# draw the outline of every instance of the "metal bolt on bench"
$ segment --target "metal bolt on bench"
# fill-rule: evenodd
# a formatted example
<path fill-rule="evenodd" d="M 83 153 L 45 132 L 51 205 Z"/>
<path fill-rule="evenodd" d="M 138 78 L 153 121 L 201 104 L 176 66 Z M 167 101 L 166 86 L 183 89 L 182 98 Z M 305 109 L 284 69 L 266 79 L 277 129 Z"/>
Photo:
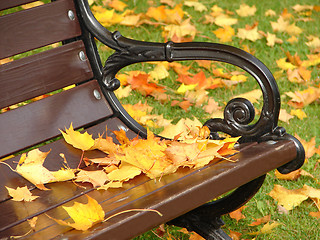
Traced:
<path fill-rule="evenodd" d="M 41 191 L 4 165 L 0 165 L 0 209 L 2 216 L 0 223 L 0 238 L 25 234 L 29 226 L 26 220 L 38 216 L 38 228 L 27 236 L 28 239 L 130 239 L 163 223 L 177 225 L 198 233 L 206 239 L 231 239 L 219 228 L 224 224 L 219 217 L 238 208 L 251 199 L 262 185 L 267 172 L 277 168 L 281 173 L 288 173 L 301 167 L 304 160 L 304 150 L 300 142 L 277 125 L 280 108 L 280 94 L 274 78 L 268 68 L 252 55 L 234 47 L 215 43 L 199 42 L 176 43 L 172 42 L 162 43 L 144 42 L 126 38 L 118 32 L 111 33 L 95 19 L 86 0 L 56 0 L 38 7 L 0 16 L 0 28 L 4 34 L 0 38 L 0 59 L 12 56 L 61 41 L 62 45 L 0 66 L 0 109 L 7 107 L 62 88 L 75 84 L 75 87 L 13 110 L 0 114 L 0 158 L 6 157 L 60 136 L 59 129 L 63 129 L 72 122 L 75 129 L 82 128 L 95 136 L 104 132 L 106 124 L 113 138 L 112 131 L 124 129 L 130 138 L 147 136 L 147 131 L 128 114 L 113 93 L 121 84 L 115 75 L 123 68 L 134 63 L 154 61 L 208 60 L 224 62 L 237 66 L 250 74 L 258 83 L 263 94 L 263 104 L 259 119 L 254 123 L 255 113 L 252 103 L 246 99 L 236 98 L 230 101 L 224 109 L 224 119 L 209 119 L 205 124 L 210 130 L 212 139 L 219 138 L 218 132 L 226 133 L 232 136 L 241 136 L 239 149 L 240 153 L 232 157 L 236 162 L 221 161 L 196 170 L 181 169 L 174 174 L 165 176 L 158 181 L 150 180 L 143 176 L 139 176 L 124 184 L 123 188 L 97 192 L 89 183 L 82 188 L 70 182 L 47 184 L 51 191 Z M 75 201 L 85 201 L 85 193 L 99 202 L 108 217 L 118 212 L 134 208 L 155 209 L 162 213 L 162 217 L 149 212 L 133 212 L 120 215 L 97 225 L 83 233 L 57 224 L 46 216 L 46 214 L 61 220 L 68 217 L 60 208 Z M 64 153 L 71 167 L 76 167 L 81 155 L 81 150 L 72 149 L 61 139 L 40 147 L 41 151 L 51 151 L 45 164 L 49 170 L 58 170 L 63 162 L 57 160 L 59 153 Z M 11 201 L 5 187 L 26 186 L 36 195 L 40 196 L 38 200 L 27 204 Z M 95 39 L 115 50 L 103 67 L 97 50 Z M 31 2 L 34 0 L 11 0 L 0 2 L 0 11 Z M 20 160 L 18 155 L 5 161 L 12 166 Z M 99 152 L 89 151 L 85 157 L 99 157 Z M 210 201 L 234 189 L 232 193 L 216 201 Z"/>

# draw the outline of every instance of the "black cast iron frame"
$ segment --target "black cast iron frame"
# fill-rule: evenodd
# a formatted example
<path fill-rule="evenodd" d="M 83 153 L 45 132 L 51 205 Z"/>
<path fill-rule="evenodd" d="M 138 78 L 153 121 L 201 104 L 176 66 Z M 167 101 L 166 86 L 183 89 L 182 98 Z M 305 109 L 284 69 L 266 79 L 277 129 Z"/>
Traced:
<path fill-rule="evenodd" d="M 297 158 L 277 169 L 282 173 L 288 173 L 301 167 L 304 161 L 305 156 L 303 147 L 297 139 L 286 133 L 285 129 L 277 125 L 280 108 L 280 94 L 275 80 L 272 74 L 266 66 L 251 54 L 231 46 L 216 43 L 198 42 L 178 43 L 170 42 L 164 43 L 144 42 L 126 38 L 117 31 L 113 33 L 104 28 L 94 17 L 86 0 L 75 0 L 76 5 L 83 28 L 81 38 L 90 50 L 87 54 L 91 64 L 95 77 L 99 82 L 106 97 L 117 116 L 132 130 L 142 137 L 146 137 L 146 130 L 133 119 L 125 110 L 112 91 L 120 87 L 120 83 L 116 76 L 117 72 L 124 67 L 135 63 L 151 61 L 159 61 L 208 60 L 224 62 L 240 67 L 251 75 L 259 83 L 263 96 L 263 105 L 259 120 L 252 124 L 255 114 L 252 103 L 246 99 L 236 98 L 230 101 L 224 109 L 224 119 L 210 119 L 205 124 L 211 130 L 211 138 L 218 138 L 217 132 L 223 132 L 233 136 L 241 136 L 240 142 L 260 142 L 270 140 L 292 139 L 297 147 Z M 261 186 L 265 178 L 264 175 L 240 187 L 222 199 L 204 205 L 170 221 L 169 224 L 185 227 L 189 230 L 197 232 L 206 239 L 231 239 L 219 227 L 224 224 L 220 219 L 221 215 L 226 214 L 242 206 L 254 196 Z M 95 43 L 95 38 L 116 51 L 107 60 L 103 68 Z"/>

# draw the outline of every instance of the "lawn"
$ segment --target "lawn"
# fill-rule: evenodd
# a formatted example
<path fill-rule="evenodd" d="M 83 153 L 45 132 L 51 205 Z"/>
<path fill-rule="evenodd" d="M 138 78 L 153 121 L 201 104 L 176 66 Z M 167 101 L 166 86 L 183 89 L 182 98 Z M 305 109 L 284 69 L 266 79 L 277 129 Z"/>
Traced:
<path fill-rule="evenodd" d="M 298 189 L 306 185 L 319 189 L 318 180 L 320 176 L 318 164 L 319 156 L 316 150 L 320 144 L 319 129 L 319 75 L 320 29 L 319 25 L 320 17 L 318 2 L 310 0 L 299 1 L 300 8 L 295 0 L 258 2 L 251 0 L 244 0 L 240 2 L 228 1 L 201 1 L 197 2 L 183 1 L 160 1 L 152 0 L 126 1 L 123 9 L 112 10 L 113 17 L 106 17 L 112 13 L 105 11 L 120 7 L 119 3 L 114 6 L 106 1 L 97 0 L 91 4 L 96 16 L 111 31 L 119 30 L 123 36 L 139 40 L 158 42 L 191 40 L 201 42 L 212 42 L 228 44 L 248 51 L 263 62 L 275 76 L 281 95 L 283 114 L 278 125 L 285 127 L 288 133 L 299 136 L 304 142 L 309 155 L 302 169 L 311 176 L 298 176 L 296 180 L 279 180 L 272 171 L 268 174 L 264 185 L 255 197 L 247 203 L 242 213 L 242 219 L 237 220 L 228 216 L 222 217 L 226 224 L 224 228 L 229 235 L 230 231 L 242 234 L 233 239 L 320 239 L 319 220 L 308 213 L 319 211 L 315 203 L 310 198 L 289 211 L 283 210 L 272 197 L 268 195 L 275 185 L 280 185 L 288 189 Z M 194 92 L 194 98 L 201 98 L 201 92 L 191 86 L 189 91 L 178 94 L 177 90 L 181 87 L 181 82 L 177 81 L 180 73 L 167 66 L 166 78 L 154 77 L 152 81 L 165 89 L 169 99 L 159 101 L 155 95 L 135 90 L 131 91 L 129 96 L 121 98 L 122 103 L 134 105 L 140 101 L 154 108 L 143 115 L 159 115 L 175 124 L 182 118 L 197 118 L 203 123 L 215 114 L 219 115 L 227 102 L 235 95 L 246 93 L 259 87 L 254 79 L 248 75 L 244 74 L 247 80 L 225 84 L 213 89 L 206 89 L 208 97 L 218 104 L 215 113 L 206 110 L 207 102 L 196 102 L 187 94 Z M 216 70 L 233 75 L 242 74 L 242 69 L 220 63 L 214 63 L 208 68 L 196 62 L 183 62 L 192 77 L 200 72 L 204 73 L 207 78 L 219 78 Z M 127 67 L 121 71 L 118 79 L 122 80 L 134 70 L 143 71 L 144 74 L 158 73 L 157 64 L 149 64 L 145 63 Z M 253 221 L 270 214 L 269 224 L 277 223 L 277 227 L 265 233 L 259 232 L 265 224 L 249 226 Z M 140 116 L 133 117 L 159 134 L 164 128 L 155 116 L 149 121 L 141 121 Z M 165 234 L 160 236 L 165 239 L 189 239 L 188 235 L 181 233 L 177 228 L 169 228 Z M 158 239 L 159 229 L 136 238 L 139 239 Z M 99 44 L 99 50 L 104 61 L 113 52 L 109 49 Z M 308 60 L 311 55 L 318 57 L 313 64 L 305 65 L 301 62 Z M 188 107 L 171 104 L 175 101 L 189 101 Z M 254 105 L 258 112 L 262 105 L 262 99 L 258 98 Z M 167 29 L 173 26 L 184 27 L 172 34 Z M 226 17 L 221 24 L 217 19 L 222 13 Z M 302 96 L 304 100 L 298 100 L 297 95 Z M 118 20 L 119 15 L 127 20 Z M 245 5 L 250 8 L 242 10 Z M 131 16 L 131 20 L 124 17 Z"/>

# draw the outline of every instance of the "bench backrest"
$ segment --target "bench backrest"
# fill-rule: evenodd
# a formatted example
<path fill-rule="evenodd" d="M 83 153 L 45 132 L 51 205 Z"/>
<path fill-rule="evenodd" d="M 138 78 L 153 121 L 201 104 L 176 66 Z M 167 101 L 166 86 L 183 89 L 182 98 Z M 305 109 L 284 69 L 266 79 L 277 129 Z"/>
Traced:
<path fill-rule="evenodd" d="M 92 66 L 91 62 L 99 60 L 90 60 L 85 46 L 94 42 L 93 38 L 88 38 L 86 30 L 81 28 L 73 0 L 59 0 L 39 6 L 18 11 L 0 16 L 0 28 L 2 33 L 0 37 L 0 60 L 8 57 L 19 58 L 18 54 L 28 52 L 25 57 L 0 65 L 0 109 L 23 102 L 66 87 L 76 83 L 76 87 L 57 93 L 48 97 L 9 111 L 0 113 L 0 158 L 55 137 L 60 134 L 59 130 L 69 126 L 72 121 L 74 128 L 91 125 L 111 115 L 112 111 L 102 94 L 98 83 L 100 76 L 94 73 L 98 65 Z M 0 11 L 31 2 L 33 0 L 11 0 L 9 1 L 0 1 Z M 58 47 L 49 47 L 55 43 L 60 43 Z M 34 49 L 39 49 L 42 51 L 34 54 Z"/>

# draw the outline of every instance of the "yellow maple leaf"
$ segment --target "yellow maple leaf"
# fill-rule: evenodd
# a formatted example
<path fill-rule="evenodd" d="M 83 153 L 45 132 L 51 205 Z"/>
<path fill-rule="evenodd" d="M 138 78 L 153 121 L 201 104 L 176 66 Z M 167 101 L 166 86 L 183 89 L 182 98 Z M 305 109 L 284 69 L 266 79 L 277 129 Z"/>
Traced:
<path fill-rule="evenodd" d="M 127 4 L 119 0 L 112 0 L 112 1 L 108 3 L 108 6 L 118 11 L 123 11 L 125 7 L 126 9 L 127 5 Z"/>
<path fill-rule="evenodd" d="M 237 37 L 239 37 L 241 39 L 247 39 L 254 42 L 255 41 L 262 38 L 261 34 L 258 31 L 258 26 L 255 26 L 255 27 L 251 29 L 241 28 L 238 29 Z"/>
<path fill-rule="evenodd" d="M 276 12 L 274 10 L 270 9 L 265 12 L 265 16 L 276 16 Z"/>
<path fill-rule="evenodd" d="M 244 4 L 241 4 L 239 9 L 236 10 L 237 14 L 242 17 L 252 16 L 254 15 L 256 11 L 256 7 L 254 5 L 251 7 L 246 4 L 242 3 Z"/>
<path fill-rule="evenodd" d="M 289 120 L 293 118 L 293 116 L 288 113 L 285 109 L 280 109 L 279 120 L 284 122 L 289 123 Z"/>
<path fill-rule="evenodd" d="M 276 43 L 282 44 L 283 42 L 282 40 L 276 37 L 276 35 L 271 33 L 267 32 L 267 36 L 266 37 L 267 41 L 267 45 L 273 47 L 275 44 Z"/>
<path fill-rule="evenodd" d="M 250 91 L 246 93 L 237 95 L 232 97 L 235 98 L 243 98 L 247 99 L 252 103 L 256 103 L 261 98 L 262 94 L 261 90 L 257 89 Z"/>
<path fill-rule="evenodd" d="M 296 108 L 302 108 L 308 105 L 317 100 L 320 96 L 320 90 L 317 88 L 312 87 L 308 87 L 307 89 L 301 91 L 289 92 L 284 93 L 291 98 L 291 99 L 288 104 Z"/>
<path fill-rule="evenodd" d="M 280 225 L 281 224 L 277 222 L 273 222 L 270 224 L 269 222 L 265 224 L 260 230 L 261 231 L 250 233 L 248 234 L 252 235 L 267 234 L 272 232 L 272 230 Z"/>
<path fill-rule="evenodd" d="M 121 99 L 129 96 L 132 90 L 131 86 L 129 85 L 127 86 L 118 88 L 118 89 L 114 91 L 115 94 L 118 99 Z"/>
<path fill-rule="evenodd" d="M 119 168 L 108 173 L 108 179 L 111 181 L 121 181 L 119 182 L 127 181 L 141 174 L 141 169 L 130 164 L 123 162 L 119 167 Z"/>
<path fill-rule="evenodd" d="M 232 27 L 228 26 L 224 26 L 223 28 L 220 28 L 214 31 L 213 32 L 220 41 L 224 43 L 225 42 L 231 42 L 232 40 L 232 36 L 236 35 L 235 34 L 235 30 Z"/>
<path fill-rule="evenodd" d="M 275 185 L 273 190 L 268 194 L 270 196 L 278 202 L 278 206 L 279 205 L 283 206 L 286 210 L 291 210 L 295 207 L 299 205 L 309 197 L 304 194 L 303 192 L 302 194 L 300 189 L 293 190 L 289 190 L 285 188 L 280 185 Z"/>
<path fill-rule="evenodd" d="M 53 171 L 51 172 L 55 179 L 54 181 L 58 181 L 58 182 L 62 181 L 66 181 L 71 180 L 74 178 L 75 178 L 74 170 L 69 168 L 65 169 L 61 169 L 57 171 Z"/>
<path fill-rule="evenodd" d="M 195 10 L 200 12 L 207 11 L 207 7 L 201 3 L 200 2 L 192 1 L 186 1 L 185 0 L 184 5 L 190 7 L 194 7 Z"/>
<path fill-rule="evenodd" d="M 230 26 L 236 24 L 238 21 L 238 19 L 229 17 L 230 16 L 223 14 L 221 14 L 217 16 L 214 21 L 215 24 L 222 27 L 226 26 Z"/>
<path fill-rule="evenodd" d="M 319 37 L 318 37 L 311 35 L 309 36 L 307 36 L 308 42 L 306 42 L 306 45 L 311 48 L 319 48 L 320 46 L 320 41 Z"/>
<path fill-rule="evenodd" d="M 38 149 L 34 149 L 27 153 L 23 153 L 21 156 L 20 160 L 16 168 L 16 172 L 41 189 L 45 189 L 46 188 L 42 185 L 51 182 L 55 180 L 55 178 L 52 173 L 48 169 L 43 166 L 44 161 L 49 152 L 42 152 Z"/>
<path fill-rule="evenodd" d="M 68 215 L 71 217 L 74 222 L 68 222 L 50 217 L 49 215 L 49 217 L 61 225 L 69 226 L 76 229 L 77 230 L 85 231 L 91 227 L 95 224 L 103 221 L 105 216 L 105 213 L 100 204 L 94 199 L 86 195 L 88 200 L 88 204 L 83 204 L 78 202 L 74 202 L 73 206 L 70 207 L 62 206 L 63 209 L 67 211 Z"/>
<path fill-rule="evenodd" d="M 190 19 L 186 19 L 180 24 L 179 25 L 175 24 L 171 24 L 164 27 L 164 31 L 162 35 L 165 37 L 172 39 L 175 35 L 178 39 L 184 38 L 182 37 L 190 36 L 193 40 L 195 36 L 197 31 L 195 27 L 195 26 L 190 23 Z"/>
<path fill-rule="evenodd" d="M 83 170 L 79 170 L 81 171 L 77 174 L 77 178 L 74 180 L 77 182 L 88 182 L 92 183 L 93 187 L 98 187 L 104 185 L 105 183 L 108 179 L 107 175 L 103 170 L 89 171 Z"/>
<path fill-rule="evenodd" d="M 198 84 L 197 83 L 195 84 L 186 85 L 183 83 L 182 83 L 179 88 L 178 88 L 176 92 L 180 94 L 183 94 L 187 92 L 187 91 L 194 90 L 197 86 Z"/>
<path fill-rule="evenodd" d="M 169 76 L 169 73 L 167 69 L 167 64 L 161 63 L 157 63 L 156 66 L 153 71 L 150 71 L 149 74 L 153 80 L 157 81 L 165 78 Z"/>
<path fill-rule="evenodd" d="M 296 116 L 301 120 L 307 117 L 306 113 L 301 109 L 292 109 L 290 112 L 291 115 Z"/>
<path fill-rule="evenodd" d="M 12 200 L 17 201 L 23 201 L 30 202 L 39 197 L 40 196 L 33 196 L 32 194 L 27 187 L 27 186 L 22 187 L 18 187 L 15 189 L 5 186 L 8 191 L 9 194 L 12 198 Z"/>
<path fill-rule="evenodd" d="M 86 131 L 85 133 L 81 133 L 77 131 L 74 131 L 72 124 L 71 122 L 69 129 L 64 130 L 67 132 L 60 131 L 62 134 L 66 142 L 70 144 L 74 147 L 82 150 L 83 151 L 89 150 L 94 144 L 94 140 L 92 137 L 92 135 L 89 135 Z"/>
<path fill-rule="evenodd" d="M 276 62 L 279 68 L 284 69 L 282 70 L 295 69 L 296 67 L 298 66 L 296 66 L 291 63 L 286 61 L 286 58 L 282 58 L 278 60 L 276 60 Z"/>

